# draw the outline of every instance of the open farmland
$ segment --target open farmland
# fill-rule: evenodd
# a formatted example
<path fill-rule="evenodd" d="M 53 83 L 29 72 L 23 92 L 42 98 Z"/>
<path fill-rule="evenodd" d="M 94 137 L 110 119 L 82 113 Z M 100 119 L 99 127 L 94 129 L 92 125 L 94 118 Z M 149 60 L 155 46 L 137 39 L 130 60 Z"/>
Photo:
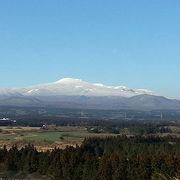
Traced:
<path fill-rule="evenodd" d="M 35 147 L 39 150 L 43 150 L 52 149 L 55 147 L 64 148 L 68 145 L 74 146 L 79 145 L 81 144 L 85 137 L 100 136 L 100 137 L 111 136 L 115 136 L 115 134 L 107 133 L 100 133 L 102 134 L 92 133 L 88 132 L 86 128 L 84 127 L 72 127 L 68 126 L 62 127 L 49 127 L 45 129 L 44 129 L 37 127 L 14 127 L 2 126 L 4 127 L 0 127 L 1 131 L 0 136 L 0 147 L 3 147 L 5 144 L 9 149 L 12 145 L 16 145 L 15 144 L 20 148 L 30 143 L 35 145 Z"/>

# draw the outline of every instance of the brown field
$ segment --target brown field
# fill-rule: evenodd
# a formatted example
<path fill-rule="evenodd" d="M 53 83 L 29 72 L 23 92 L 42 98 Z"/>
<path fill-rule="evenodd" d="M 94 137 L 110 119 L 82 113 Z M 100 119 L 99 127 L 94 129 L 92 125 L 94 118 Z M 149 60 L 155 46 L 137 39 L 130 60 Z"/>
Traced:
<path fill-rule="evenodd" d="M 99 136 L 103 137 L 108 136 L 115 136 L 115 134 L 103 133 L 101 134 L 89 133 L 85 127 L 73 127 L 69 126 L 61 127 L 50 126 L 45 129 L 44 129 L 37 127 L 9 127 L 1 126 L 0 129 L 1 130 L 0 135 L 0 149 L 1 147 L 2 149 L 5 144 L 8 149 L 14 145 L 17 145 L 18 148 L 21 148 L 25 146 L 25 145 L 32 144 L 40 151 L 51 150 L 55 148 L 55 147 L 63 149 L 67 146 L 73 146 L 80 145 L 85 137 L 94 136 Z"/>
<path fill-rule="evenodd" d="M 17 145 L 18 148 L 21 148 L 29 144 L 33 144 L 37 149 L 39 151 L 53 150 L 55 147 L 63 149 L 67 146 L 72 146 L 81 145 L 81 144 L 85 137 L 91 137 L 96 136 L 101 137 L 112 136 L 116 136 L 119 134 L 103 133 L 92 133 L 88 132 L 86 127 L 70 126 L 64 126 L 60 127 L 52 126 L 48 126 L 43 129 L 39 127 L 17 127 L 1 126 L 0 129 L 0 149 L 1 147 L 2 149 L 5 144 L 8 149 L 14 145 Z M 169 127 L 173 132 L 174 133 L 153 134 L 156 135 L 163 136 L 172 135 L 178 137 L 180 137 L 180 128 L 175 126 L 169 126 Z M 132 135 L 134 134 L 129 133 L 128 130 L 124 129 L 122 131 L 123 134 Z"/>

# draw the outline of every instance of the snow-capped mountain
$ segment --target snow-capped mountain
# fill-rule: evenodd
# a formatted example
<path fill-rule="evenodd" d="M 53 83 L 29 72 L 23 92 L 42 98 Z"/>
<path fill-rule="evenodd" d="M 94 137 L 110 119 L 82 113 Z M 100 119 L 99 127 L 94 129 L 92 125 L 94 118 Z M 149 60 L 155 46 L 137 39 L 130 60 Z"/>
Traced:
<path fill-rule="evenodd" d="M 79 79 L 67 78 L 63 78 L 58 81 L 51 83 L 39 85 L 23 88 L 15 88 L 11 90 L 17 92 L 25 96 L 76 96 L 115 96 L 130 97 L 143 94 L 156 95 L 153 91 L 148 90 L 144 89 L 133 89 L 123 86 L 106 86 L 102 84 L 94 83 L 90 83 L 83 81 Z"/>
<path fill-rule="evenodd" d="M 28 87 L 20 88 L 4 89 L 0 89 L 0 106 L 37 106 L 46 106 L 66 108 L 73 108 L 110 109 L 166 109 L 180 109 L 180 101 L 160 96 L 156 93 L 150 90 L 142 89 L 133 89 L 123 86 L 107 86 L 102 84 L 85 82 L 79 79 L 68 78 L 64 78 L 52 83 L 37 85 Z"/>
<path fill-rule="evenodd" d="M 22 96 L 21 93 L 20 93 L 15 90 L 3 88 L 0 88 L 0 100 L 2 98 L 16 96 Z"/>

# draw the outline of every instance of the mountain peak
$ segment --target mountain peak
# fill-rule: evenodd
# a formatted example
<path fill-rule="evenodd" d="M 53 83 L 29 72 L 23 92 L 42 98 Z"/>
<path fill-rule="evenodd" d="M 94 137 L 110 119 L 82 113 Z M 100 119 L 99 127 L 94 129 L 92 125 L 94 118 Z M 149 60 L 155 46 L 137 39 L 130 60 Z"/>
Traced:
<path fill-rule="evenodd" d="M 53 83 L 57 84 L 61 83 L 65 84 L 69 84 L 79 82 L 84 82 L 80 79 L 70 78 L 63 78 Z"/>
<path fill-rule="evenodd" d="M 55 82 L 46 84 L 42 84 L 28 87 L 20 88 L 10 89 L 11 92 L 17 92 L 25 96 L 102 96 L 100 97 L 107 96 L 115 96 L 126 97 L 130 97 L 142 94 L 157 95 L 157 94 L 149 90 L 143 89 L 135 89 L 129 88 L 125 86 L 109 86 L 99 83 L 91 83 L 84 81 L 80 79 L 70 78 L 63 78 Z M 0 95 L 5 93 L 0 89 Z M 5 90 L 6 93 L 8 91 L 6 90 Z"/>
<path fill-rule="evenodd" d="M 6 105 L 35 106 L 43 106 L 50 105 L 62 107 L 85 108 L 99 108 L 118 109 L 122 108 L 143 109 L 180 109 L 180 101 L 176 100 L 166 99 L 168 98 L 158 96 L 155 92 L 145 89 L 134 89 L 124 86 L 109 86 L 99 83 L 92 83 L 84 81 L 80 79 L 70 78 L 63 78 L 55 82 L 31 86 L 30 87 L 7 89 L 0 89 L 0 105 Z"/>

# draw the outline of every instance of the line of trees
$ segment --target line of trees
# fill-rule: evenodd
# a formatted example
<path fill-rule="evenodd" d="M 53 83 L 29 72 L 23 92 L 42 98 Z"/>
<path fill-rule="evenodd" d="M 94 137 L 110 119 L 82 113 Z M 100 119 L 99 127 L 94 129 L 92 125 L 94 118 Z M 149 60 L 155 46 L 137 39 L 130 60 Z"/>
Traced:
<path fill-rule="evenodd" d="M 156 137 L 150 136 L 146 137 L 138 136 L 134 137 L 120 136 L 115 137 L 97 138 L 86 138 L 80 147 L 66 147 L 64 150 L 56 148 L 52 151 L 38 152 L 32 144 L 19 149 L 15 146 L 8 150 L 6 148 L 0 149 L 0 171 L 9 171 L 31 173 L 37 172 L 43 175 L 47 175 L 50 179 L 59 180 L 61 179 L 66 180 L 139 180 L 149 180 L 153 179 L 156 180 L 160 179 L 159 173 L 167 177 L 180 177 L 180 139 L 171 136 L 165 137 Z"/>

